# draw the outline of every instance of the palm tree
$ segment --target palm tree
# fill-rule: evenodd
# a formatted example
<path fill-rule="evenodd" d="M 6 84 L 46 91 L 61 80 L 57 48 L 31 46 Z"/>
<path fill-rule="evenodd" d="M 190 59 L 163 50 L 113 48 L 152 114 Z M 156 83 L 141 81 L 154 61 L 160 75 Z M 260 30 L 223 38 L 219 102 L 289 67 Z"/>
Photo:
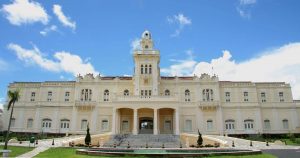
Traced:
<path fill-rule="evenodd" d="M 19 101 L 17 100 L 21 97 L 20 96 L 19 90 L 11 91 L 10 89 L 8 92 L 9 102 L 7 108 L 8 112 L 11 108 L 11 113 L 9 119 L 8 129 L 6 135 L 5 141 L 4 150 L 7 150 L 7 148 L 9 136 L 11 124 L 11 120 L 13 115 L 14 105 L 16 101 Z"/>

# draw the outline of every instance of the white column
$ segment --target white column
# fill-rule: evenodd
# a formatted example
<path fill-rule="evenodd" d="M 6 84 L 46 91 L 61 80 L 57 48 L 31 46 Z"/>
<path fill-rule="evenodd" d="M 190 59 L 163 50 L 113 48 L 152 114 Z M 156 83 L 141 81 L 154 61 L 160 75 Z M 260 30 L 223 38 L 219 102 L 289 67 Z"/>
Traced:
<path fill-rule="evenodd" d="M 19 120 L 19 126 L 17 123 L 17 127 L 19 127 L 19 130 L 20 132 L 28 126 L 24 126 L 24 122 L 27 122 L 27 117 L 25 121 L 24 118 L 25 120 L 24 115 L 24 109 L 18 109 L 19 111 L 19 115 L 17 119 Z"/>
<path fill-rule="evenodd" d="M 217 109 L 217 123 L 216 124 L 219 128 L 219 134 L 222 135 L 224 134 L 224 122 L 222 108 L 220 105 Z"/>
<path fill-rule="evenodd" d="M 157 119 L 158 121 L 157 116 L 157 109 L 154 109 L 154 130 L 153 128 L 154 132 L 153 130 L 154 135 L 157 135 L 158 134 L 158 130 L 157 127 L 158 129 L 157 122 L 158 122 Z"/>
<path fill-rule="evenodd" d="M 262 122 L 261 111 L 261 110 L 262 109 L 258 108 L 256 114 L 256 121 L 257 127 L 256 128 L 259 133 L 262 133 L 263 132 L 263 128 L 262 124 L 263 120 Z"/>
<path fill-rule="evenodd" d="M 179 135 L 179 109 L 176 109 L 175 112 L 175 120 L 176 126 L 175 129 L 176 127 L 175 131 L 175 135 Z"/>
<path fill-rule="evenodd" d="M 98 111 L 98 107 L 95 107 L 93 110 L 91 120 L 91 126 L 92 124 L 91 128 L 91 132 L 94 133 L 96 132 L 97 128 L 97 123 Z"/>
<path fill-rule="evenodd" d="M 41 128 L 42 128 L 40 125 L 41 120 L 40 117 L 40 108 L 38 107 L 36 107 L 35 117 L 34 122 L 34 127 L 36 132 L 41 132 Z"/>
<path fill-rule="evenodd" d="M 295 129 L 299 126 L 298 123 L 298 117 L 297 110 L 296 109 L 292 109 L 291 111 L 292 121 L 292 130 L 297 130 Z"/>
<path fill-rule="evenodd" d="M 52 119 L 52 127 L 54 127 L 50 130 L 53 130 L 55 132 L 60 133 L 60 121 L 58 117 L 58 114 L 59 110 L 60 109 L 56 108 L 55 107 Z"/>
<path fill-rule="evenodd" d="M 112 115 L 112 134 L 116 134 L 116 108 L 113 108 Z"/>
<path fill-rule="evenodd" d="M 71 131 L 75 133 L 76 129 L 77 121 L 77 110 L 75 106 L 73 106 L 72 110 L 72 114 L 71 127 Z"/>
<path fill-rule="evenodd" d="M 195 111 L 196 110 L 197 111 L 196 115 L 197 119 L 196 123 L 197 121 L 197 129 L 199 129 L 199 130 L 202 134 L 204 130 L 203 127 L 203 113 L 201 108 L 196 107 Z"/>
<path fill-rule="evenodd" d="M 133 132 L 131 132 L 135 135 L 139 134 L 138 133 L 138 131 L 137 128 L 138 130 L 137 124 L 138 120 L 137 122 L 138 119 L 137 116 L 138 118 L 137 113 L 137 109 L 134 109 L 133 123 Z"/>

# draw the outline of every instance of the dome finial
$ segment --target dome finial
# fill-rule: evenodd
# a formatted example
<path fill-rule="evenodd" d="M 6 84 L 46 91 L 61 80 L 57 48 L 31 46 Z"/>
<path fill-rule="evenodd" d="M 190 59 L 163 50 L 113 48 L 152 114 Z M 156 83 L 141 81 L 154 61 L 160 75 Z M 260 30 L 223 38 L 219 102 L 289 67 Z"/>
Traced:
<path fill-rule="evenodd" d="M 147 39 L 151 39 L 151 34 L 149 30 L 148 32 L 147 28 L 142 34 L 142 38 Z"/>

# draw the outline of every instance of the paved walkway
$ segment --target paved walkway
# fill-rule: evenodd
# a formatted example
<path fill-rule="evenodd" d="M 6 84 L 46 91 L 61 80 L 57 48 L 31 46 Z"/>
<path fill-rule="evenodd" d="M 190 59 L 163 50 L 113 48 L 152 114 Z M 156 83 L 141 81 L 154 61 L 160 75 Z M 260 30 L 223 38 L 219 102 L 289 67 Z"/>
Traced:
<path fill-rule="evenodd" d="M 208 137 L 216 138 L 226 142 L 226 145 L 227 143 L 228 147 L 232 147 L 233 140 L 236 148 L 249 149 L 257 149 L 261 150 L 268 149 L 300 149 L 300 146 L 282 145 L 278 145 L 273 143 L 269 143 L 269 146 L 266 146 L 266 142 L 254 141 L 252 141 L 252 148 L 250 145 L 250 141 L 248 140 L 231 137 L 221 136 L 212 135 L 208 135 Z"/>
<path fill-rule="evenodd" d="M 39 140 L 37 145 L 34 146 L 37 147 L 31 151 L 17 157 L 18 158 L 31 158 L 37 155 L 41 152 L 45 151 L 50 148 L 53 147 L 62 147 L 64 142 L 68 142 L 66 141 L 76 138 L 81 137 L 83 136 L 72 136 L 68 137 L 56 138 L 54 140 L 54 145 L 52 145 L 52 143 L 53 139 L 49 139 Z M 16 143 L 9 143 L 9 145 L 14 146 L 24 146 L 29 147 L 29 141 L 23 141 L 22 144 Z M 35 144 L 31 144 L 30 146 L 32 146 Z M 1 143 L 2 145 L 5 143 Z"/>

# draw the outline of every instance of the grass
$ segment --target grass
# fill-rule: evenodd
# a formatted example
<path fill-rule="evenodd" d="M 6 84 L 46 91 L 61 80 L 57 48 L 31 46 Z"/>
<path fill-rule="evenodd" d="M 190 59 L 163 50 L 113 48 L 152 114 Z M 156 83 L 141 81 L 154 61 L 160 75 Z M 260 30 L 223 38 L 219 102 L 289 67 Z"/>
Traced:
<path fill-rule="evenodd" d="M 76 149 L 74 148 L 51 148 L 41 153 L 34 157 L 37 158 L 47 158 L 51 157 L 62 158 L 109 158 L 107 157 L 95 156 L 81 155 L 77 155 L 76 153 Z M 260 154 L 262 155 L 258 155 L 240 156 L 216 156 L 206 157 L 209 158 L 276 158 L 275 156 L 268 154 Z M 139 157 L 135 157 L 133 158 L 137 158 Z"/>
<path fill-rule="evenodd" d="M 81 155 L 77 155 L 76 153 L 76 149 L 74 148 L 51 148 L 47 150 L 43 152 L 42 152 L 36 156 L 34 157 L 37 158 L 47 158 L 51 157 L 62 158 L 97 158 L 95 157 L 100 158 L 99 156 L 93 156 Z"/>
<path fill-rule="evenodd" d="M 217 156 L 203 157 L 206 158 L 276 158 L 276 156 L 269 154 L 261 154 L 259 155 L 254 155 L 240 156 Z"/>
<path fill-rule="evenodd" d="M 11 157 L 15 157 L 21 155 L 34 149 L 33 147 L 28 147 L 14 146 L 8 146 L 8 150 L 10 150 L 13 152 L 9 153 L 10 158 Z M 3 146 L 0 146 L 1 150 L 3 149 Z"/>

